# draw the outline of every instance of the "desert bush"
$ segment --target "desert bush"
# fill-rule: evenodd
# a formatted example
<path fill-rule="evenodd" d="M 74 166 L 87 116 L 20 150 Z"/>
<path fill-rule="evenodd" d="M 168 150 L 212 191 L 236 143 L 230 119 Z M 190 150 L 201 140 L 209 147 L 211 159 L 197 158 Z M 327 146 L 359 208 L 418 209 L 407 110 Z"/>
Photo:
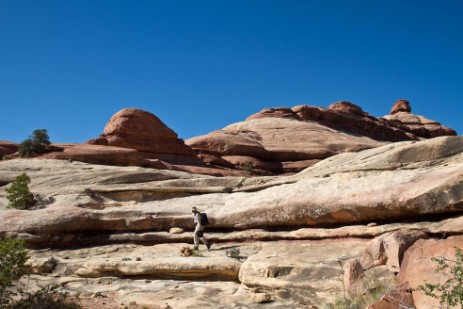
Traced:
<path fill-rule="evenodd" d="M 50 144 L 49 137 L 46 129 L 37 129 L 39 130 L 34 130 L 32 136 L 22 142 L 19 147 L 19 153 L 20 157 L 27 157 L 44 152 L 46 146 Z"/>
<path fill-rule="evenodd" d="M 31 179 L 27 174 L 23 173 L 15 178 L 15 179 L 10 187 L 6 189 L 7 194 L 7 198 L 9 202 L 8 207 L 18 209 L 26 209 L 30 208 L 36 204 L 36 200 L 33 195 L 29 190 L 28 184 L 30 183 Z"/>
<path fill-rule="evenodd" d="M 226 250 L 226 255 L 231 258 L 234 258 L 239 260 L 241 256 L 240 255 L 240 248 L 238 247 L 234 247 L 228 250 Z"/>
<path fill-rule="evenodd" d="M 350 299 L 345 297 L 341 297 L 337 299 L 332 303 L 324 304 L 323 309 L 363 309 L 376 302 L 381 299 L 382 296 L 390 292 L 393 288 L 396 282 L 391 282 L 391 280 L 384 280 L 375 269 L 369 275 L 365 275 L 367 286 L 367 288 L 365 292 L 354 297 Z"/>
<path fill-rule="evenodd" d="M 245 163 L 242 167 L 242 170 L 247 171 L 245 172 L 252 173 L 254 168 L 254 167 L 253 163 L 247 162 L 249 163 Z"/>
<path fill-rule="evenodd" d="M 77 303 L 69 298 L 69 293 L 57 291 L 58 286 L 47 286 L 35 292 L 31 293 L 24 293 L 21 299 L 17 301 L 10 305 L 9 309 L 74 309 L 79 309 L 82 307 Z"/>
<path fill-rule="evenodd" d="M 28 268 L 25 264 L 28 259 L 27 252 L 23 241 L 14 239 L 4 238 L 0 240 L 0 308 L 8 308 L 12 301 L 11 298 L 17 294 L 12 291 L 11 287 L 14 281 L 16 281 L 28 272 Z"/>
<path fill-rule="evenodd" d="M 0 238 L 0 309 L 77 309 L 81 306 L 68 298 L 69 294 L 64 292 L 57 291 L 57 287 L 52 287 L 48 286 L 34 292 L 25 291 L 15 285 L 16 281 L 25 275 L 30 273 L 30 267 L 26 265 L 28 258 L 27 252 L 24 241 L 15 239 L 5 238 Z"/>
<path fill-rule="evenodd" d="M 463 251 L 455 246 L 455 253 L 456 259 L 454 260 L 448 259 L 444 257 L 433 257 L 432 259 L 437 265 L 436 271 L 450 276 L 451 277 L 442 284 L 431 284 L 427 283 L 419 286 L 417 290 L 425 293 L 426 295 L 440 300 L 440 305 L 451 306 L 455 306 L 459 305 L 463 309 Z M 449 273 L 445 271 L 449 269 Z"/>

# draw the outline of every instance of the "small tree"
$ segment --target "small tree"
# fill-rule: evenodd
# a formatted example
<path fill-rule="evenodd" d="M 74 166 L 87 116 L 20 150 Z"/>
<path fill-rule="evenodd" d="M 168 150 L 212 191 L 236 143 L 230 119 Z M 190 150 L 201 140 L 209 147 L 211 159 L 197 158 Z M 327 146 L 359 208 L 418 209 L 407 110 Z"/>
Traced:
<path fill-rule="evenodd" d="M 50 145 L 49 137 L 46 129 L 37 129 L 39 130 L 34 130 L 32 136 L 25 140 L 21 143 L 19 149 L 19 153 L 20 157 L 28 157 L 37 154 L 42 153 L 47 145 Z"/>
<path fill-rule="evenodd" d="M 433 257 L 432 260 L 437 263 L 437 272 L 443 272 L 449 267 L 451 276 L 444 284 L 436 285 L 427 283 L 424 285 L 420 285 L 417 290 L 422 291 L 428 296 L 439 299 L 441 304 L 442 305 L 453 306 L 460 305 L 460 308 L 463 308 L 463 253 L 461 249 L 455 247 L 456 260 L 451 260 L 444 257 Z M 453 264 L 452 268 L 449 263 Z"/>
<path fill-rule="evenodd" d="M 10 187 L 6 189 L 7 194 L 7 198 L 9 201 L 8 207 L 10 208 L 23 209 L 27 209 L 35 205 L 36 201 L 33 195 L 29 190 L 28 184 L 30 183 L 31 179 L 27 174 L 23 173 L 15 178 L 15 179 Z"/>
<path fill-rule="evenodd" d="M 82 307 L 72 299 L 69 299 L 69 293 L 58 291 L 56 286 L 46 286 L 37 291 L 26 291 L 21 288 L 21 284 L 18 284 L 17 280 L 30 273 L 30 267 L 24 263 L 29 259 L 24 241 L 15 239 L 5 238 L 0 238 L 0 309 L 80 309 Z"/>
<path fill-rule="evenodd" d="M 0 239 L 0 308 L 7 308 L 11 301 L 11 296 L 15 294 L 9 289 L 14 282 L 28 272 L 28 268 L 25 264 L 28 259 L 27 253 L 24 242 L 20 240 L 4 238 L 6 239 Z"/>

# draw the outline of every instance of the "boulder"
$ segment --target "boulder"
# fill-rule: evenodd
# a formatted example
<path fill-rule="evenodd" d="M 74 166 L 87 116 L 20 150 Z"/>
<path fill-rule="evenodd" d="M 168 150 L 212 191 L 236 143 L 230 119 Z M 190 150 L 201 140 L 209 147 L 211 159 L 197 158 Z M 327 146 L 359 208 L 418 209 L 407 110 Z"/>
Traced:
<path fill-rule="evenodd" d="M 382 296 L 380 300 L 371 305 L 366 308 L 368 309 L 388 309 L 411 308 L 416 308 L 414 303 L 412 294 L 412 290 L 405 285 L 397 285 L 393 290 L 389 291 L 384 295 Z"/>
<path fill-rule="evenodd" d="M 372 240 L 368 245 L 362 258 L 361 263 L 363 269 L 369 269 L 381 265 L 387 265 L 391 272 L 399 272 L 404 253 L 417 239 L 427 238 L 427 234 L 422 231 L 396 231 L 384 234 Z"/>
<path fill-rule="evenodd" d="M 409 113 L 411 112 L 411 108 L 408 100 L 398 99 L 395 103 L 391 109 L 390 114 L 393 115 L 400 112 L 404 112 Z"/>
<path fill-rule="evenodd" d="M 400 282 L 413 290 L 412 294 L 415 305 L 417 309 L 423 309 L 440 306 L 439 300 L 425 295 L 423 292 L 416 290 L 418 287 L 427 283 L 439 285 L 444 283 L 451 278 L 448 270 L 444 271 L 437 271 L 438 264 L 431 258 L 443 258 L 455 261 L 456 257 L 455 252 L 455 248 L 463 248 L 463 236 L 456 236 L 445 239 L 421 239 L 415 242 L 405 253 L 401 269 L 398 275 Z M 453 267 L 455 263 L 449 262 L 449 266 Z"/>
<path fill-rule="evenodd" d="M 359 260 L 354 258 L 355 259 L 348 260 L 343 266 L 343 282 L 346 295 L 349 299 L 354 299 L 357 295 L 361 295 L 365 292 L 366 288 L 364 281 L 365 276 L 363 268 Z"/>

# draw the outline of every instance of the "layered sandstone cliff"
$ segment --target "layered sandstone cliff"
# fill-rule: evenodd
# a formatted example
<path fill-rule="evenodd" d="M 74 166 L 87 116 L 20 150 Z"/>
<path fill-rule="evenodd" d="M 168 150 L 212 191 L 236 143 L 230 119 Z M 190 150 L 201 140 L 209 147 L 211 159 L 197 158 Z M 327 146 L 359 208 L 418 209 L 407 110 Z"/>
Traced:
<path fill-rule="evenodd" d="M 187 140 L 186 144 L 197 151 L 199 157 L 213 165 L 250 169 L 257 174 L 276 174 L 297 172 L 335 154 L 349 152 L 356 152 L 381 146 L 391 142 L 410 140 L 417 140 L 440 136 L 455 136 L 456 132 L 437 123 L 420 116 L 410 114 L 411 109 L 408 102 L 404 100 L 398 100 L 391 111 L 392 115 L 381 118 L 376 118 L 363 111 L 360 107 L 352 103 L 344 101 L 332 104 L 327 108 L 302 105 L 291 108 L 277 108 L 265 109 L 258 113 L 248 117 L 245 121 L 233 124 L 208 134 Z"/>
<path fill-rule="evenodd" d="M 174 308 L 195 308 L 205 288 L 213 288 L 212 281 L 216 282 L 211 304 L 201 304 L 205 308 L 226 308 L 244 306 L 252 308 L 298 308 L 302 306 L 319 307 L 344 295 L 351 297 L 370 289 L 372 284 L 363 280 L 372 274 L 393 282 L 398 279 L 406 288 L 395 293 L 405 293 L 416 308 L 425 308 L 426 296 L 409 290 L 416 287 L 415 275 L 424 263 L 432 264 L 431 257 L 422 247 L 430 246 L 438 254 L 451 257 L 453 246 L 460 243 L 463 233 L 463 137 L 438 137 L 431 140 L 398 142 L 356 153 L 346 153 L 332 156 L 295 175 L 263 177 L 216 177 L 169 170 L 158 170 L 149 168 L 94 165 L 78 162 L 36 159 L 0 161 L 0 234 L 23 238 L 39 249 L 31 251 L 32 261 L 36 274 L 32 282 L 66 283 L 63 287 L 74 294 L 83 292 L 92 301 L 99 299 L 93 296 L 100 292 L 119 303 L 135 302 L 141 306 L 158 306 L 167 303 Z M 44 208 L 35 210 L 8 210 L 5 190 L 16 176 L 25 171 L 32 179 L 30 190 L 45 200 Z M 181 257 L 182 247 L 191 246 L 193 225 L 190 211 L 193 205 L 208 213 L 211 223 L 206 235 L 214 243 L 212 252 L 200 250 L 199 256 Z M 52 256 L 58 261 L 53 268 L 46 263 Z M 238 254 L 229 253 L 232 248 L 239 248 Z"/>

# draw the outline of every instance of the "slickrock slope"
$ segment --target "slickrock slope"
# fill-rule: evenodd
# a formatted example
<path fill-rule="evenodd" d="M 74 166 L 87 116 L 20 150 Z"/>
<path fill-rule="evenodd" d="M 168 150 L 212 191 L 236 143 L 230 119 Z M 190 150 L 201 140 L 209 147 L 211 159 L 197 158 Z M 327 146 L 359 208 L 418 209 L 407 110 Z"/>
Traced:
<path fill-rule="evenodd" d="M 197 151 L 199 156 L 206 162 L 220 166 L 228 166 L 232 165 L 253 170 L 254 173 L 266 174 L 296 172 L 312 165 L 319 161 L 335 154 L 347 152 L 356 152 L 381 146 L 391 142 L 420 139 L 448 135 L 456 135 L 456 132 L 437 123 L 420 116 L 410 114 L 411 109 L 408 102 L 400 99 L 392 110 L 394 114 L 383 118 L 376 118 L 363 111 L 358 105 L 343 101 L 333 104 L 326 108 L 301 105 L 290 108 L 277 108 L 265 109 L 258 113 L 249 117 L 243 122 L 236 123 L 203 136 L 197 137 L 187 140 L 186 144 Z"/>
<path fill-rule="evenodd" d="M 73 294 L 88 283 L 87 294 L 104 292 L 120 302 L 135 301 L 141 305 L 161 305 L 164 301 L 174 308 L 195 308 L 194 304 L 182 302 L 188 297 L 188 289 L 183 280 L 195 280 L 192 290 L 205 288 L 204 280 L 215 278 L 225 285 L 218 285 L 213 305 L 204 304 L 204 308 L 226 308 L 244 306 L 251 308 L 298 308 L 302 306 L 320 306 L 364 285 L 356 274 L 373 270 L 390 279 L 402 266 L 402 258 L 416 239 L 463 235 L 463 137 L 435 137 L 431 140 L 398 142 L 356 153 L 344 153 L 330 157 L 295 175 L 259 177 L 216 177 L 170 170 L 159 170 L 133 166 L 127 167 L 95 165 L 64 160 L 24 159 L 0 161 L 0 234 L 21 237 L 37 248 L 31 255 L 36 272 L 48 272 L 34 277 L 37 283 L 65 280 Z M 8 209 L 5 188 L 23 171 L 31 177 L 30 191 L 41 196 L 46 208 L 24 211 Z M 201 257 L 180 257 L 180 249 L 192 243 L 191 234 L 193 228 L 191 205 L 207 212 L 212 223 L 206 235 L 215 243 L 211 252 L 200 251 Z M 178 294 L 172 292 L 173 298 L 161 298 L 161 286 L 173 291 L 172 279 L 180 280 Z M 58 263 L 53 268 L 45 265 L 51 256 L 57 256 Z M 112 281 L 111 288 L 98 284 L 95 278 Z M 52 248 L 71 244 L 75 251 Z M 170 233 L 173 227 L 184 229 L 185 233 Z M 232 254 L 232 248 L 239 248 L 241 252 Z M 136 280 L 150 280 L 143 284 Z M 130 250 L 123 249 L 129 242 Z M 367 259 L 366 255 L 379 258 Z M 98 250 L 105 251 L 100 257 Z"/>

